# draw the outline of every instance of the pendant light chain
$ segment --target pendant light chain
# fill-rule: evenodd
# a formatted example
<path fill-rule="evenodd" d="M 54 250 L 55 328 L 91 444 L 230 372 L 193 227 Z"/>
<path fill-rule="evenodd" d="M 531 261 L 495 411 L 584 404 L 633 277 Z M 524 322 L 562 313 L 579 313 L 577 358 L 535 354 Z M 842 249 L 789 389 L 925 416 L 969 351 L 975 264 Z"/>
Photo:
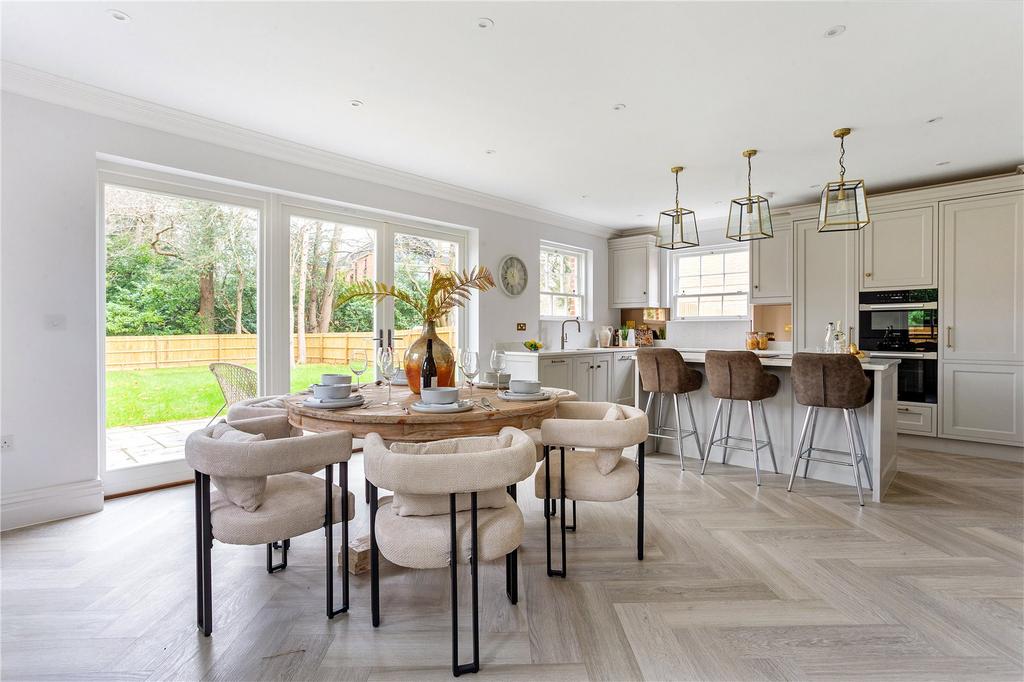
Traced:
<path fill-rule="evenodd" d="M 845 154 L 845 136 L 840 137 L 840 142 L 841 152 L 839 160 L 840 172 L 840 182 L 843 182 L 844 180 L 846 169 L 844 162 Z"/>
<path fill-rule="evenodd" d="M 679 173 L 678 171 L 674 173 L 675 177 L 675 207 L 677 211 L 680 207 L 679 198 Z"/>
<path fill-rule="evenodd" d="M 752 195 L 752 184 L 751 180 L 752 170 L 752 156 L 747 156 L 748 166 L 748 199 L 751 199 Z"/>

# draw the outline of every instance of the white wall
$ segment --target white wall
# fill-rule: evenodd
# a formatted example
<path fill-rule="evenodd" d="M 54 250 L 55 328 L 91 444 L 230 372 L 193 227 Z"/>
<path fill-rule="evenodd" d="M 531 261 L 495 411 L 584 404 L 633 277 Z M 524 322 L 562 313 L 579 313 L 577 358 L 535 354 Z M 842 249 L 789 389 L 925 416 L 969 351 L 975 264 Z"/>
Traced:
<path fill-rule="evenodd" d="M 594 251 L 594 319 L 606 324 L 612 317 L 607 298 L 607 244 L 603 238 L 481 208 L 343 176 L 102 117 L 5 92 L 2 101 L 2 235 L 0 239 L 0 346 L 4 350 L 0 370 L 0 430 L 15 437 L 15 448 L 2 456 L 3 527 L 7 527 L 97 509 L 100 504 L 99 470 L 98 335 L 101 323 L 97 310 L 97 154 L 106 154 L 224 179 L 479 229 L 479 261 L 493 270 L 504 255 L 517 254 L 532 268 L 529 286 L 522 296 L 511 300 L 498 290 L 485 294 L 479 307 L 479 348 L 487 351 L 495 341 L 520 341 L 541 335 L 536 271 L 541 237 Z M 66 330 L 47 331 L 43 318 L 49 314 L 67 315 Z M 515 322 L 527 322 L 527 332 L 516 332 Z"/>

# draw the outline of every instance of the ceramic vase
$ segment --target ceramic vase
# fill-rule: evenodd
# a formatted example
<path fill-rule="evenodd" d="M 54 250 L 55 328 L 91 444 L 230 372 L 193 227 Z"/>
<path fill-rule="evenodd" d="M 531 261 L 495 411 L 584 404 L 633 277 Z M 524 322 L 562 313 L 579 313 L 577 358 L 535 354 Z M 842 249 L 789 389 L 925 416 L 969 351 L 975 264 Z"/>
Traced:
<path fill-rule="evenodd" d="M 441 387 L 448 387 L 455 386 L 455 372 L 456 364 L 454 354 L 450 346 L 438 336 L 435 322 L 427 322 L 420 337 L 410 345 L 405 354 L 404 361 L 405 372 L 410 390 L 416 394 L 420 394 L 421 382 L 420 377 L 422 364 L 425 358 L 428 338 L 432 340 L 432 350 L 438 376 L 435 385 Z"/>

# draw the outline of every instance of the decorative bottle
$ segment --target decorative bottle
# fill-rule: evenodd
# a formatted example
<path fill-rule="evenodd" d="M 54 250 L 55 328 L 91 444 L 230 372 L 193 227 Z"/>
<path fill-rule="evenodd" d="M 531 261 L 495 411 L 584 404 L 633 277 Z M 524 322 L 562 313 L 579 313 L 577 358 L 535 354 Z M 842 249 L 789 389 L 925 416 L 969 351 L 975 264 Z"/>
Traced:
<path fill-rule="evenodd" d="M 437 370 L 433 354 L 433 340 L 428 338 L 425 357 L 420 371 L 421 381 L 421 388 L 429 388 L 433 386 L 437 375 Z"/>

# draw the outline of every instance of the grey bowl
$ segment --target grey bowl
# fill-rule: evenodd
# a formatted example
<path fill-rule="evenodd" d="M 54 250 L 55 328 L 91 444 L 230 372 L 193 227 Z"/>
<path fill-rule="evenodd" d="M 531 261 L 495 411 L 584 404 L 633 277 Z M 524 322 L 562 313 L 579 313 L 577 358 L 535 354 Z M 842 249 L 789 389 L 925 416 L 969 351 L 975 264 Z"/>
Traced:
<path fill-rule="evenodd" d="M 459 393 L 459 389 L 455 387 L 431 387 L 421 389 L 421 399 L 424 404 L 448 404 L 455 403 L 458 399 Z"/>
<path fill-rule="evenodd" d="M 509 383 L 509 388 L 513 393 L 526 394 L 533 394 L 538 393 L 541 389 L 541 384 L 539 381 L 523 380 L 511 380 Z"/>
<path fill-rule="evenodd" d="M 339 374 L 321 374 L 321 384 L 330 385 L 338 385 L 351 384 L 353 378 L 349 375 Z"/>
<path fill-rule="evenodd" d="M 350 397 L 352 388 L 351 384 L 314 384 L 312 388 L 314 397 L 320 399 L 341 399 Z"/>

